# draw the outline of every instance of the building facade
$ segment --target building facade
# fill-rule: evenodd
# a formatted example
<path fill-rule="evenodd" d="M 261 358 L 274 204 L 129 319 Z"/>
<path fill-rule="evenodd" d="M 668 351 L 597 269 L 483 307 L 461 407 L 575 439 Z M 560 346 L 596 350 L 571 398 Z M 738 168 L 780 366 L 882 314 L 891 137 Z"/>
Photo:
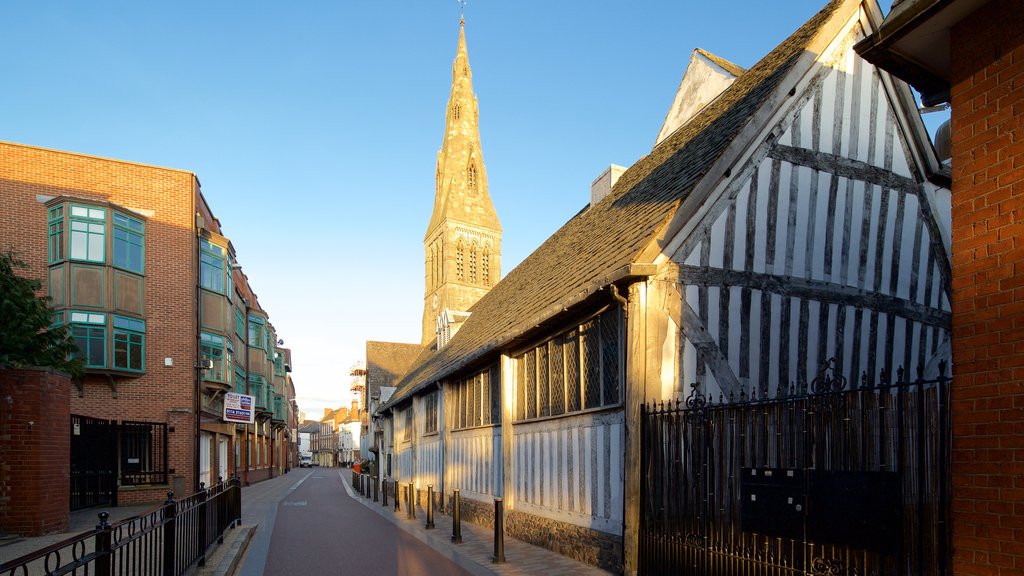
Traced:
<path fill-rule="evenodd" d="M 1024 466 L 1024 393 L 1020 352 L 1024 344 L 1021 268 L 1024 258 L 1020 243 L 1024 229 L 1020 198 L 1024 190 L 1024 95 L 1018 86 L 1024 72 L 1024 15 L 1019 4 L 1008 0 L 940 2 L 932 0 L 905 0 L 895 5 L 879 31 L 855 47 L 865 58 L 914 85 L 926 106 L 951 105 L 952 253 L 953 355 L 957 372 L 952 392 L 953 468 L 953 569 L 955 574 L 988 575 L 1019 574 L 1024 568 Z"/>
<path fill-rule="evenodd" d="M 704 52 L 691 72 L 714 82 L 696 87 L 703 104 L 671 111 L 652 151 L 620 175 L 606 195 L 600 195 L 470 307 L 457 332 L 419 355 L 380 410 L 386 445 L 393 446 L 395 480 L 448 494 L 460 488 L 463 517 L 490 525 L 494 498 L 504 499 L 506 533 L 615 572 L 638 572 L 640 523 L 644 521 L 642 406 L 709 398 L 726 405 L 758 398 L 785 398 L 815 382 L 887 383 L 905 367 L 921 378 L 939 377 L 950 357 L 950 199 L 948 174 L 943 174 L 908 87 L 858 57 L 851 47 L 881 24 L 881 11 L 873 1 L 835 0 L 747 71 Z M 879 556 L 813 558 L 845 572 L 870 572 Z M 770 467 L 783 468 L 781 446 L 766 453 Z M 720 488 L 741 493 L 735 471 Z M 684 77 L 680 91 L 693 89 L 702 79 Z M 721 69 L 709 75 L 707 61 Z"/>
<path fill-rule="evenodd" d="M 0 239 L 28 263 L 28 275 L 41 279 L 56 311 L 55 322 L 68 325 L 87 367 L 87 376 L 77 383 L 71 397 L 70 505 L 73 509 L 92 505 L 146 503 L 165 499 L 168 489 L 183 496 L 235 473 L 255 479 L 285 468 L 284 449 L 275 458 L 274 451 L 287 445 L 287 422 L 293 420 L 290 397 L 294 390 L 287 377 L 286 349 L 275 350 L 273 329 L 236 261 L 234 245 L 224 236 L 194 173 L 9 143 L 0 143 L 0 205 L 8 216 L 0 224 Z M 258 423 L 246 427 L 223 421 L 223 397 L 228 390 L 254 393 Z M 261 325 L 258 339 L 248 332 Z M 261 390 L 254 385 L 261 377 L 265 384 Z M 275 373 L 275 354 L 281 357 Z"/>

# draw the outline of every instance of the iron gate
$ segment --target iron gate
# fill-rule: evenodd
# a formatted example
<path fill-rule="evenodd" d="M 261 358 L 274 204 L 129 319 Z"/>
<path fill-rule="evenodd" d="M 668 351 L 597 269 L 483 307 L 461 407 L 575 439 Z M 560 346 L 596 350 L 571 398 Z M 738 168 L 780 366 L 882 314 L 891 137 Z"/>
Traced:
<path fill-rule="evenodd" d="M 117 430 L 115 421 L 72 415 L 71 420 L 70 473 L 71 479 L 70 509 L 74 510 L 103 505 L 116 505 L 116 481 L 117 467 L 116 458 Z"/>
<path fill-rule="evenodd" d="M 641 406 L 642 475 L 639 568 L 641 574 L 832 576 L 944 575 L 950 572 L 949 522 L 950 452 L 949 382 L 942 364 L 939 379 L 904 382 L 902 367 L 893 383 L 883 371 L 876 384 L 863 375 L 858 386 L 847 389 L 845 378 L 833 375 L 830 361 L 811 385 L 784 387 L 773 397 L 707 398 L 696 383 L 686 401 Z"/>

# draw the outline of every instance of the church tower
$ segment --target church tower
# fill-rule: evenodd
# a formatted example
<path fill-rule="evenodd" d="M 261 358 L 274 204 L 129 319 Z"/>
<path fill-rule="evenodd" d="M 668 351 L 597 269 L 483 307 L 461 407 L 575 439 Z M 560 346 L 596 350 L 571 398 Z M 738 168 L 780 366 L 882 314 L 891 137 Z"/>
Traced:
<path fill-rule="evenodd" d="M 487 177 L 480 144 L 477 101 L 472 88 L 472 78 L 465 41 L 464 21 L 460 21 L 460 28 L 457 52 L 452 69 L 452 85 L 447 107 L 444 138 L 437 157 L 435 198 L 432 215 L 424 238 L 425 258 L 425 295 L 423 321 L 422 344 L 426 347 L 437 338 L 439 348 L 451 337 L 468 315 L 467 311 L 500 279 L 500 257 L 501 225 L 489 194 Z"/>

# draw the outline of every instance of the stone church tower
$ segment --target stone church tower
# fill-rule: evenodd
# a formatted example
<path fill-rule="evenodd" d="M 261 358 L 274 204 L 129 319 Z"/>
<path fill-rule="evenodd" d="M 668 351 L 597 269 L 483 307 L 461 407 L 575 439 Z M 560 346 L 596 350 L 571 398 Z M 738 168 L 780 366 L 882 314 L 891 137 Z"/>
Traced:
<path fill-rule="evenodd" d="M 451 337 L 468 315 L 467 311 L 500 279 L 501 226 L 488 191 L 488 182 L 480 144 L 477 101 L 472 88 L 472 80 L 465 40 L 464 21 L 460 21 L 460 30 L 457 53 L 452 69 L 452 85 L 446 112 L 445 135 L 437 157 L 435 201 L 424 241 L 425 255 L 425 293 L 422 340 L 425 347 L 437 338 L 439 348 Z"/>

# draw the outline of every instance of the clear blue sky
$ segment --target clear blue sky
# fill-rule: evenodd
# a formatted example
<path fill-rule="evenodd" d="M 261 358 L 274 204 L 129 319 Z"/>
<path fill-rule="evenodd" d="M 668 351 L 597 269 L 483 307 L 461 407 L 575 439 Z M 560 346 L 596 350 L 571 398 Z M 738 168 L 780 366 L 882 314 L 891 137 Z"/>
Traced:
<path fill-rule="evenodd" d="M 0 21 L 0 65 L 5 82 L 0 94 L 0 140 L 189 170 L 199 175 L 206 198 L 236 247 L 240 261 L 282 339 L 293 349 L 298 405 L 314 416 L 348 401 L 349 367 L 364 356 L 366 339 L 418 342 L 423 299 L 423 237 L 433 204 L 435 155 L 440 145 L 460 11 L 456 0 L 244 2 L 32 1 L 6 1 Z M 610 162 L 628 166 L 650 150 L 693 48 L 700 47 L 748 68 L 824 5 L 826 0 L 700 2 L 691 0 L 557 2 L 470 0 L 465 11 L 468 48 L 480 110 L 480 132 L 490 191 L 503 226 L 503 274 L 508 272 L 588 201 L 589 184 Z"/>

